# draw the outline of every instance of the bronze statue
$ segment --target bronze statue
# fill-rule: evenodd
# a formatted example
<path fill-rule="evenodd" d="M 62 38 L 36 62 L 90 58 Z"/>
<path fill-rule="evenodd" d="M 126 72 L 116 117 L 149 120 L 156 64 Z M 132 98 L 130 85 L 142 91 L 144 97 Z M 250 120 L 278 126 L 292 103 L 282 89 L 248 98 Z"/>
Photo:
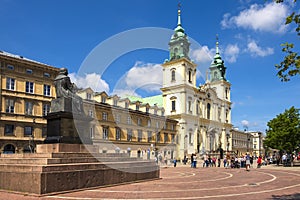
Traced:
<path fill-rule="evenodd" d="M 68 77 L 68 70 L 65 68 L 61 68 L 58 76 L 55 78 L 54 83 L 56 90 L 57 99 L 61 98 L 72 99 L 72 112 L 75 113 L 79 113 L 77 114 L 83 113 L 82 98 L 77 95 L 76 93 L 78 90 L 78 89 L 75 84 L 71 82 L 70 77 Z"/>

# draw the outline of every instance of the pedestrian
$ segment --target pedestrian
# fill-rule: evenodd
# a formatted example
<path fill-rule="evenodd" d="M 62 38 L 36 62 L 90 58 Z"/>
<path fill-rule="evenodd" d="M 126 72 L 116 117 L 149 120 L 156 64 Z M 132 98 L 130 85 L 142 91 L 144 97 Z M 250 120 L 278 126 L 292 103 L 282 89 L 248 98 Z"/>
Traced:
<path fill-rule="evenodd" d="M 221 164 L 221 160 L 219 156 L 217 160 L 218 160 L 218 166 L 219 168 Z"/>
<path fill-rule="evenodd" d="M 173 160 L 174 166 L 175 168 L 177 164 L 177 160 L 175 159 Z"/>
<path fill-rule="evenodd" d="M 193 158 L 193 164 L 194 162 L 193 167 L 196 168 L 197 164 L 197 158 L 196 153 L 194 153 Z"/>
<path fill-rule="evenodd" d="M 257 160 L 257 168 L 260 168 L 262 163 L 262 157 L 260 155 Z"/>
<path fill-rule="evenodd" d="M 250 171 L 250 157 L 249 153 L 247 153 L 246 158 L 246 171 Z"/>
<path fill-rule="evenodd" d="M 284 155 L 283 153 L 282 160 L 283 166 L 285 167 L 287 163 L 287 157 L 286 152 Z"/>
<path fill-rule="evenodd" d="M 226 168 L 227 161 L 225 157 L 223 161 L 224 168 Z"/>

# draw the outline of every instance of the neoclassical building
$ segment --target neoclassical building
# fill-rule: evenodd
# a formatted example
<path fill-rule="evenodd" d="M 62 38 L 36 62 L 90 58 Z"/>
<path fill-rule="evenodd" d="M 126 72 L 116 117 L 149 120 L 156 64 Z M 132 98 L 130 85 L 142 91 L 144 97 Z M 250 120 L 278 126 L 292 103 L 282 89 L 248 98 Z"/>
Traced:
<path fill-rule="evenodd" d="M 56 97 L 55 90 L 53 83 L 55 77 L 57 76 L 59 69 L 49 65 L 26 58 L 22 56 L 16 55 L 2 51 L 0 51 L 0 107 L 1 111 L 0 116 L 0 153 L 18 153 L 34 151 L 35 144 L 43 143 L 46 136 L 46 130 L 47 120 L 44 118 L 50 110 L 50 101 Z"/>
<path fill-rule="evenodd" d="M 122 98 L 116 95 L 110 96 L 105 92 L 94 92 L 91 88 L 87 88 L 78 92 L 78 95 L 83 98 L 84 113 L 93 118 L 93 120 L 90 125 L 90 133 L 89 133 L 94 145 L 99 145 L 100 152 L 113 152 L 117 151 L 124 152 L 130 151 L 132 156 L 142 157 L 146 159 L 153 159 L 158 153 L 169 159 L 173 159 L 177 154 L 177 150 L 176 146 L 177 140 L 177 121 L 169 118 L 165 116 L 165 112 L 163 107 L 158 107 L 156 104 L 144 103 L 138 97 Z"/>
<path fill-rule="evenodd" d="M 231 85 L 226 78 L 226 68 L 219 52 L 218 41 L 216 44 L 216 53 L 209 68 L 211 74 L 205 84 L 196 87 L 196 81 L 197 65 L 189 58 L 190 43 L 181 23 L 181 13 L 178 9 L 178 23 L 176 27 L 169 43 L 169 58 L 163 64 L 163 87 L 161 88 L 164 108 L 167 116 L 178 121 L 180 125 L 178 131 L 178 157 L 183 158 L 184 155 L 189 155 L 192 153 L 198 153 L 202 154 L 217 151 L 220 147 L 225 150 L 227 149 L 228 139 L 232 128 L 231 119 L 231 112 L 230 89 Z"/>

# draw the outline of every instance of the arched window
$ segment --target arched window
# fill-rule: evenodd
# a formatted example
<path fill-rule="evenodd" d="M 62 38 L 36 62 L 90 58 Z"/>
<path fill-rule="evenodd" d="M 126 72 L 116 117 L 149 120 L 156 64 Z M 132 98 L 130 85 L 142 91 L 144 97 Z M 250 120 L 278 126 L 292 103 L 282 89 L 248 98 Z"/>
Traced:
<path fill-rule="evenodd" d="M 11 154 L 15 153 L 15 146 L 11 144 L 8 144 L 5 146 L 4 147 L 3 153 L 6 154 Z"/>
<path fill-rule="evenodd" d="M 172 70 L 171 73 L 171 81 L 175 81 L 176 80 L 175 77 L 175 70 Z"/>
<path fill-rule="evenodd" d="M 190 69 L 188 72 L 188 80 L 191 84 L 192 82 L 192 71 Z"/>
<path fill-rule="evenodd" d="M 207 105 L 207 119 L 210 119 L 211 106 L 209 102 Z"/>

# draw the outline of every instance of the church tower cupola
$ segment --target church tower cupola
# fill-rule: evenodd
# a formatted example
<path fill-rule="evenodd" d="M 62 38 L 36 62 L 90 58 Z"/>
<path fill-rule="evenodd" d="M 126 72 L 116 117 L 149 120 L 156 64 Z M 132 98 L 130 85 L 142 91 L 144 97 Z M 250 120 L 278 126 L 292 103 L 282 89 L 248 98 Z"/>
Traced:
<path fill-rule="evenodd" d="M 218 38 L 217 36 L 216 47 L 216 55 L 215 55 L 213 60 L 211 64 L 209 70 L 210 68 L 210 82 L 212 82 L 222 80 L 226 81 L 226 68 L 224 64 L 224 62 L 221 57 L 219 51 L 219 45 Z"/>
<path fill-rule="evenodd" d="M 178 6 L 178 21 L 177 26 L 174 30 L 174 34 L 173 34 L 169 43 L 169 50 L 170 52 L 169 61 L 177 60 L 181 58 L 186 58 L 190 60 L 189 55 L 189 50 L 190 44 L 188 40 L 188 38 L 182 26 L 181 21 L 181 14 L 180 3 Z"/>

